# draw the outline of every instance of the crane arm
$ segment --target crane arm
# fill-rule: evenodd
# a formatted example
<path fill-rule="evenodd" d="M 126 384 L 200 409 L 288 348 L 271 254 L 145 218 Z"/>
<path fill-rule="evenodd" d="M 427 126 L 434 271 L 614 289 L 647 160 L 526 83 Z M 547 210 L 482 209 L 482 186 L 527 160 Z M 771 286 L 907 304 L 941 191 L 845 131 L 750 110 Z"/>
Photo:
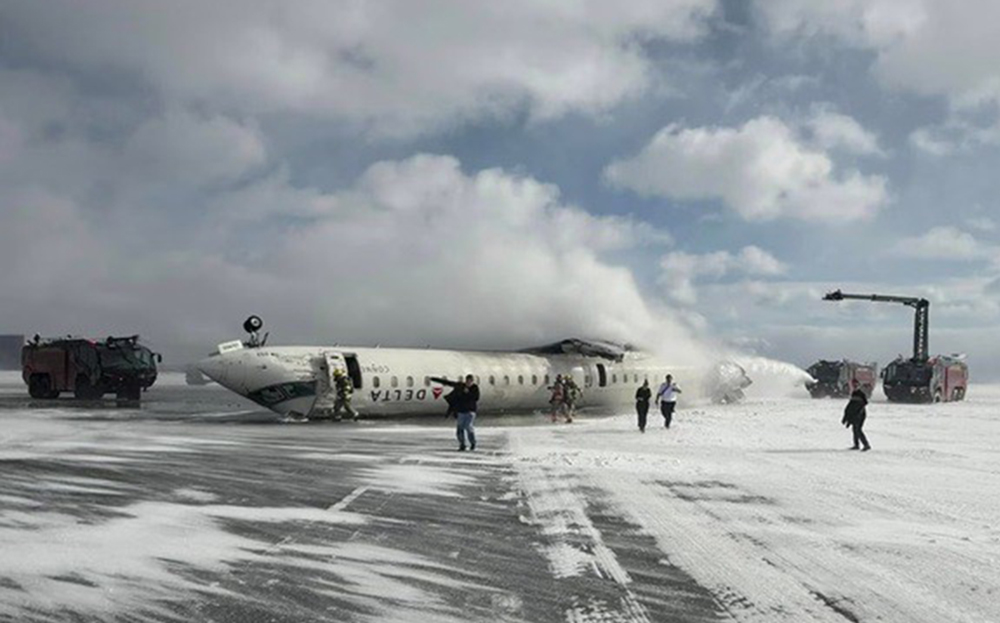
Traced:
<path fill-rule="evenodd" d="M 929 302 L 926 298 L 871 294 L 867 295 L 855 294 L 847 294 L 838 289 L 823 296 L 823 300 L 830 301 L 855 300 L 866 300 L 874 302 L 881 302 L 898 303 L 915 308 L 913 350 L 913 360 L 924 362 L 929 359 Z"/>
<path fill-rule="evenodd" d="M 866 300 L 876 302 L 884 302 L 899 303 L 913 307 L 928 306 L 929 302 L 925 299 L 916 297 L 908 297 L 888 295 L 868 294 L 852 294 L 844 293 L 840 290 L 836 290 L 825 295 L 822 299 L 829 301 L 852 300 Z"/>

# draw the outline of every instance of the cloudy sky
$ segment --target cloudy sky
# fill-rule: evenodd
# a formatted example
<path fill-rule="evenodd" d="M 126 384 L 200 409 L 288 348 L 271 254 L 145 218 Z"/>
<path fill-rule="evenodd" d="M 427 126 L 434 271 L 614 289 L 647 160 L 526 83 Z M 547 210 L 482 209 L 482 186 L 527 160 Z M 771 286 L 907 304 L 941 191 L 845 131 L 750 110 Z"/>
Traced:
<path fill-rule="evenodd" d="M 248 312 L 261 314 L 278 341 L 447 346 L 522 346 L 570 335 L 599 336 L 681 350 L 691 343 L 728 344 L 804 365 L 821 356 L 887 360 L 910 349 L 912 313 L 904 306 L 823 303 L 827 290 L 923 295 L 931 299 L 932 352 L 967 352 L 979 376 L 1000 376 L 1000 356 L 991 352 L 1000 332 L 1000 181 L 1000 4 L 990 0 L 756 0 L 513 0 L 489 3 L 460 0 L 235 0 L 151 2 L 132 0 L 0 0 L 0 333 L 140 333 L 175 360 L 193 357 L 234 336 Z"/>

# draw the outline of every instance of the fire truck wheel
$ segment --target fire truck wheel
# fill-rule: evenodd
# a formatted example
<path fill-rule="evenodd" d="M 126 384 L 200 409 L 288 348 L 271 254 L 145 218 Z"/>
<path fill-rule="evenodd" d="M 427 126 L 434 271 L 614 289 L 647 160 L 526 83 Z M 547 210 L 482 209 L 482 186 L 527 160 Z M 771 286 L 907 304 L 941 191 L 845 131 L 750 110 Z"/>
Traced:
<path fill-rule="evenodd" d="M 933 402 L 938 403 L 942 402 L 942 392 L 940 388 L 936 390 L 935 391 L 933 397 Z"/>
<path fill-rule="evenodd" d="M 51 385 L 49 375 L 35 374 L 30 377 L 29 382 L 29 394 L 32 398 L 41 399 L 48 398 L 51 392 Z"/>

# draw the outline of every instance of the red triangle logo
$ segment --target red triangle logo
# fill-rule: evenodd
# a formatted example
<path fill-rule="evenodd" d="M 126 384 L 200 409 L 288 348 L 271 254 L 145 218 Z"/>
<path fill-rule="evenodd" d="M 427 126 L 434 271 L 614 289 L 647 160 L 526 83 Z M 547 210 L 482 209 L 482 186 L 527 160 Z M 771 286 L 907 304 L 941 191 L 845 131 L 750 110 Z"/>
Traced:
<path fill-rule="evenodd" d="M 434 399 L 439 399 L 443 391 L 443 387 L 434 387 L 433 389 L 432 387 L 432 392 Z"/>

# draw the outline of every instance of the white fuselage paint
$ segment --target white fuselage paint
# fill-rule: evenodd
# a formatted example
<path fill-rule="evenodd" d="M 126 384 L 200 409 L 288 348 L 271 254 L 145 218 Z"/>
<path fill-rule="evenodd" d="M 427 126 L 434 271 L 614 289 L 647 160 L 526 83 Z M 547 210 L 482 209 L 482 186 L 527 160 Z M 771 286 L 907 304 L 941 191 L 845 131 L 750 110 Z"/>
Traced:
<path fill-rule="evenodd" d="M 423 349 L 343 347 L 265 347 L 245 348 L 210 357 L 197 365 L 205 375 L 238 394 L 245 396 L 282 415 L 311 413 L 317 404 L 329 398 L 332 371 L 339 367 L 354 380 L 353 407 L 364 416 L 384 416 L 430 414 L 441 415 L 447 410 L 444 396 L 451 389 L 431 381 L 428 377 L 444 377 L 457 382 L 467 374 L 475 375 L 480 390 L 479 412 L 530 411 L 550 408 L 551 386 L 557 375 L 570 375 L 583 392 L 576 407 L 619 407 L 633 404 L 636 389 L 648 378 L 651 388 L 656 388 L 668 372 L 678 377 L 683 368 L 671 367 L 647 354 L 628 351 L 620 361 L 607 358 L 574 354 L 532 354 L 516 352 L 455 351 Z"/>

